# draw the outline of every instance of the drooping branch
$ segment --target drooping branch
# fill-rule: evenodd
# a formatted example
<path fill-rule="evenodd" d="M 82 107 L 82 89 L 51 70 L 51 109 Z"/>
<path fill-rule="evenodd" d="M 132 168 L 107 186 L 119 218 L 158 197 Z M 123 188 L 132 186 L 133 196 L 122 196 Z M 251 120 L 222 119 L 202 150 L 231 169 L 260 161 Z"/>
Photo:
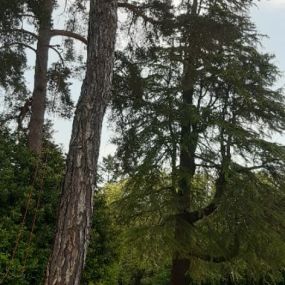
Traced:
<path fill-rule="evenodd" d="M 61 30 L 55 29 L 50 31 L 51 37 L 58 36 L 62 36 L 72 38 L 80 41 L 86 45 L 87 45 L 87 39 L 85 37 L 78 34 L 77 33 L 65 30 Z"/>
<path fill-rule="evenodd" d="M 50 35 L 51 37 L 58 36 L 63 36 L 72 38 L 78 40 L 87 45 L 87 39 L 83 36 L 82 36 L 77 33 L 71 31 L 56 29 L 50 31 Z M 11 29 L 13 30 L 9 30 L 9 32 L 17 32 L 26 34 L 31 36 L 35 38 L 36 39 L 38 39 L 38 35 L 34 33 L 24 29 Z"/>

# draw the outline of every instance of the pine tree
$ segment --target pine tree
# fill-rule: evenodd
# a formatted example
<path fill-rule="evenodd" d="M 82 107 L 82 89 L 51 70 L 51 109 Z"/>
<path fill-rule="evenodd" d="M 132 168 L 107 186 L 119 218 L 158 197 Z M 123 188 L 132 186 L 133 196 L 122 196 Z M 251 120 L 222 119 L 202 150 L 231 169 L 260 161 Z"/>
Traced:
<path fill-rule="evenodd" d="M 80 98 L 77 107 L 74 120 L 69 152 L 67 159 L 67 169 L 60 204 L 56 235 L 53 250 L 47 270 L 45 284 L 79 284 L 85 261 L 90 231 L 93 208 L 93 191 L 95 191 L 96 185 L 97 162 L 99 154 L 101 132 L 104 114 L 108 103 L 111 97 L 111 87 L 116 30 L 117 26 L 117 1 L 108 1 L 101 0 L 97 1 L 90 1 L 89 26 L 87 52 L 87 63 L 86 76 L 82 86 Z"/>
<path fill-rule="evenodd" d="M 4 65 L 1 74 L 3 85 L 7 90 L 17 82 L 21 82 L 21 88 L 14 89 L 13 93 L 15 93 L 22 103 L 18 104 L 6 119 L 16 119 L 19 128 L 22 129 L 22 124 L 25 119 L 30 113 L 30 117 L 28 125 L 28 145 L 33 152 L 40 154 L 41 150 L 42 140 L 44 125 L 44 119 L 47 108 L 53 111 L 58 111 L 64 117 L 70 117 L 73 109 L 73 103 L 70 97 L 70 90 L 66 81 L 71 76 L 71 70 L 63 63 L 74 59 L 66 57 L 64 58 L 58 47 L 50 44 L 52 38 L 56 36 L 63 36 L 69 38 L 70 47 L 72 47 L 72 38 L 87 44 L 85 37 L 71 30 L 61 30 L 53 28 L 53 13 L 57 5 L 56 1 L 29 0 L 25 1 L 20 1 L 14 6 L 20 7 L 13 12 L 13 25 L 7 25 L 6 20 L 3 15 L 2 27 L 0 31 L 2 48 L 5 52 L 3 56 L 15 56 L 14 63 L 8 59 L 13 65 L 18 75 L 18 81 L 7 80 L 11 74 L 9 74 L 9 65 Z M 34 81 L 33 93 L 30 95 L 24 83 L 24 75 L 27 49 L 31 50 L 36 54 Z M 48 66 L 50 50 L 55 51 L 59 57 L 59 62 L 53 64 L 50 69 Z M 57 93 L 51 103 L 48 97 L 48 90 L 51 93 Z M 66 52 L 71 51 L 69 47 Z M 13 111 L 18 113 L 13 115 Z M 10 97 L 8 100 L 13 101 Z M 58 105 L 57 109 L 54 105 Z"/>

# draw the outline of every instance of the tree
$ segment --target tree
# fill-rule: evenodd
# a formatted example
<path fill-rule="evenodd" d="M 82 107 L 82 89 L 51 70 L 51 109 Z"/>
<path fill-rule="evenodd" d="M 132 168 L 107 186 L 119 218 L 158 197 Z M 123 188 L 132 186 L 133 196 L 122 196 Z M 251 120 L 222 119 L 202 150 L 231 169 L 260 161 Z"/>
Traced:
<path fill-rule="evenodd" d="M 115 45 L 115 39 L 117 23 L 117 0 L 107 1 L 100 0 L 98 1 L 90 1 L 89 24 L 87 52 L 87 63 L 86 76 L 82 86 L 80 98 L 77 107 L 74 120 L 69 152 L 67 159 L 67 168 L 60 205 L 56 236 L 53 250 L 47 270 L 45 284 L 79 284 L 81 275 L 85 260 L 90 231 L 93 203 L 93 193 L 96 187 L 96 174 L 100 143 L 100 138 L 104 114 L 108 103 L 111 97 L 110 93 L 113 67 L 113 57 Z"/>
<path fill-rule="evenodd" d="M 243 181 L 255 178 L 261 192 L 269 186 L 254 174 L 258 169 L 266 174 L 271 182 L 278 177 L 275 191 L 283 198 L 282 172 L 284 168 L 284 147 L 269 141 L 268 136 L 271 131 L 284 132 L 284 98 L 281 90 L 273 91 L 271 87 L 279 73 L 272 63 L 270 55 L 258 52 L 256 45 L 258 37 L 254 26 L 246 14 L 253 1 L 202 1 L 184 1 L 175 9 L 181 14 L 176 13 L 174 20 L 166 23 L 158 40 L 149 32 L 148 36 L 151 40 L 149 47 L 131 47 L 123 53 L 118 53 L 117 69 L 114 89 L 116 94 L 114 102 L 115 113 L 112 118 L 117 121 L 117 129 L 121 131 L 115 141 L 118 145 L 118 158 L 130 180 L 126 187 L 138 194 L 134 209 L 151 208 L 153 204 L 146 204 L 138 198 L 149 200 L 143 196 L 153 192 L 158 195 L 153 205 L 157 212 L 156 226 L 166 225 L 172 229 L 172 240 L 168 249 L 175 248 L 172 252 L 172 271 L 171 284 L 189 284 L 190 280 L 188 273 L 197 258 L 223 262 L 236 255 L 240 237 L 233 235 L 229 240 L 224 253 L 219 257 L 193 253 L 193 248 L 201 247 L 196 238 L 195 229 L 217 215 L 223 204 L 231 201 L 228 193 L 233 181 Z M 198 173 L 206 173 L 212 182 L 213 187 L 196 188 L 194 182 Z M 235 218 L 234 209 L 227 209 L 233 212 L 231 223 L 236 232 L 241 222 L 240 217 Z M 167 191 L 167 204 L 160 207 L 160 195 Z M 174 29 L 166 34 L 165 30 L 169 25 Z M 244 181 L 244 187 L 242 191 L 250 191 Z M 162 173 L 164 168 L 168 175 L 166 179 Z M 268 211 L 264 220 L 269 220 Z"/>
<path fill-rule="evenodd" d="M 30 120 L 28 126 L 28 145 L 33 152 L 40 154 L 41 150 L 44 125 L 44 119 L 48 103 L 47 90 L 52 91 L 55 89 L 60 98 L 54 101 L 62 103 L 64 111 L 60 114 L 69 117 L 73 107 L 73 103 L 70 98 L 70 91 L 65 81 L 70 76 L 71 70 L 62 65 L 69 60 L 66 56 L 64 59 L 57 47 L 50 44 L 52 38 L 56 36 L 62 36 L 78 40 L 86 44 L 87 42 L 84 37 L 70 30 L 61 30 L 53 28 L 52 16 L 57 3 L 51 0 L 45 1 L 30 1 L 28 0 L 17 3 L 18 10 L 15 10 L 13 15 L 14 19 L 19 18 L 18 22 L 14 20 L 14 25 L 8 25 L 4 22 L 7 20 L 3 17 L 3 22 L 1 30 L 2 42 L 3 46 L 1 47 L 5 52 L 2 56 L 11 54 L 18 57 L 21 56 L 22 64 L 16 67 L 17 60 L 14 65 L 23 80 L 26 58 L 25 49 L 32 50 L 36 54 L 34 81 L 34 85 L 31 97 L 27 99 L 28 91 L 23 96 L 20 92 L 19 88 L 14 91 L 21 99 L 23 105 L 17 111 L 18 115 L 9 116 L 8 119 L 16 118 L 19 127 L 21 127 L 23 121 L 30 111 Z M 60 58 L 60 62 L 52 65 L 50 69 L 48 68 L 49 50 L 55 51 Z M 5 79 L 9 75 L 8 70 L 9 66 L 4 66 L 2 75 Z M 13 82 L 4 82 L 4 87 L 8 87 L 16 84 Z M 36 31 L 34 33 L 22 27 L 28 26 Z M 4 35 L 13 35 L 9 37 Z M 21 83 L 24 85 L 22 79 Z"/>

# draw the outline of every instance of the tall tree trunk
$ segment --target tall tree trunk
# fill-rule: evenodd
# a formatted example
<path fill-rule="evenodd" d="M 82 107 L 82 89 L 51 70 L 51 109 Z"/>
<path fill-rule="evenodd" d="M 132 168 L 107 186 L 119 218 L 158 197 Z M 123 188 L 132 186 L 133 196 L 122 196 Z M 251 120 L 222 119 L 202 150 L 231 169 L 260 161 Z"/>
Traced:
<path fill-rule="evenodd" d="M 86 76 L 82 86 L 80 97 L 76 111 L 74 120 L 69 152 L 67 160 L 67 168 L 59 210 L 57 229 L 54 245 L 47 269 L 45 285 L 68 284 L 79 284 L 81 275 L 85 260 L 89 237 L 93 207 L 93 192 L 95 191 L 96 183 L 97 164 L 99 153 L 102 124 L 105 111 L 110 98 L 110 92 L 113 68 L 115 42 L 117 23 L 117 0 L 90 0 L 90 7 L 87 61 L 87 65 Z"/>
<path fill-rule="evenodd" d="M 175 238 L 177 243 L 183 246 L 189 244 L 189 241 L 184 239 L 189 235 L 185 235 L 185 230 L 189 229 L 184 226 L 188 224 L 186 212 L 190 210 L 191 204 L 191 183 L 196 170 L 195 155 L 198 139 L 197 126 L 194 120 L 195 116 L 192 112 L 195 112 L 195 107 L 193 103 L 194 91 L 196 76 L 195 62 L 196 62 L 199 49 L 197 45 L 192 25 L 190 25 L 186 33 L 186 42 L 188 46 L 185 57 L 186 60 L 183 67 L 184 71 L 182 82 L 183 117 L 180 123 L 181 130 L 180 145 L 180 163 L 179 167 L 180 174 L 179 181 L 178 202 L 180 215 L 176 218 L 175 233 Z M 187 273 L 190 266 L 190 257 L 178 251 L 176 251 L 172 259 L 171 280 L 171 285 L 190 285 L 190 278 Z M 191 4 L 187 8 L 188 16 L 194 20 L 198 13 L 198 0 L 193 0 Z"/>
<path fill-rule="evenodd" d="M 40 17 L 39 24 L 38 43 L 37 41 L 36 59 L 34 81 L 34 88 L 32 96 L 31 117 L 30 122 L 28 128 L 28 145 L 31 151 L 37 154 L 40 154 L 42 147 L 42 143 L 44 120 L 46 100 L 47 86 L 48 55 L 49 51 L 50 38 L 51 20 L 53 8 L 53 0 L 47 0 L 43 2 L 42 12 L 43 16 Z"/>

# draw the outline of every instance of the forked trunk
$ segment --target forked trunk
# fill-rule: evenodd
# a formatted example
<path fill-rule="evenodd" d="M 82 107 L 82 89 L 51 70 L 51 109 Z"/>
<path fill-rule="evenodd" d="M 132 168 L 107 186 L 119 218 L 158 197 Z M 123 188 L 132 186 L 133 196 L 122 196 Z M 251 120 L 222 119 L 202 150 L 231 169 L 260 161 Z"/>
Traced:
<path fill-rule="evenodd" d="M 37 154 L 41 154 L 43 133 L 44 121 L 45 109 L 46 105 L 47 83 L 48 58 L 50 39 L 51 19 L 53 7 L 53 0 L 47 0 L 43 2 L 42 12 L 43 11 L 45 15 L 41 17 L 39 25 L 38 42 L 37 41 L 36 58 L 35 70 L 34 79 L 34 88 L 32 96 L 31 115 L 30 122 L 28 128 L 28 143 L 29 149 L 33 152 Z"/>
<path fill-rule="evenodd" d="M 90 232 L 93 204 L 93 195 L 96 185 L 97 162 L 99 154 L 101 132 L 103 119 L 106 108 L 110 98 L 111 81 L 112 77 L 117 20 L 117 0 L 90 0 L 90 7 L 88 44 L 86 76 L 82 86 L 81 93 L 74 119 L 69 152 L 67 159 L 67 169 L 60 204 L 56 236 L 52 252 L 47 269 L 45 284 L 50 285 L 62 284 L 69 285 L 75 285 L 80 284 L 81 275 L 84 265 Z"/>

